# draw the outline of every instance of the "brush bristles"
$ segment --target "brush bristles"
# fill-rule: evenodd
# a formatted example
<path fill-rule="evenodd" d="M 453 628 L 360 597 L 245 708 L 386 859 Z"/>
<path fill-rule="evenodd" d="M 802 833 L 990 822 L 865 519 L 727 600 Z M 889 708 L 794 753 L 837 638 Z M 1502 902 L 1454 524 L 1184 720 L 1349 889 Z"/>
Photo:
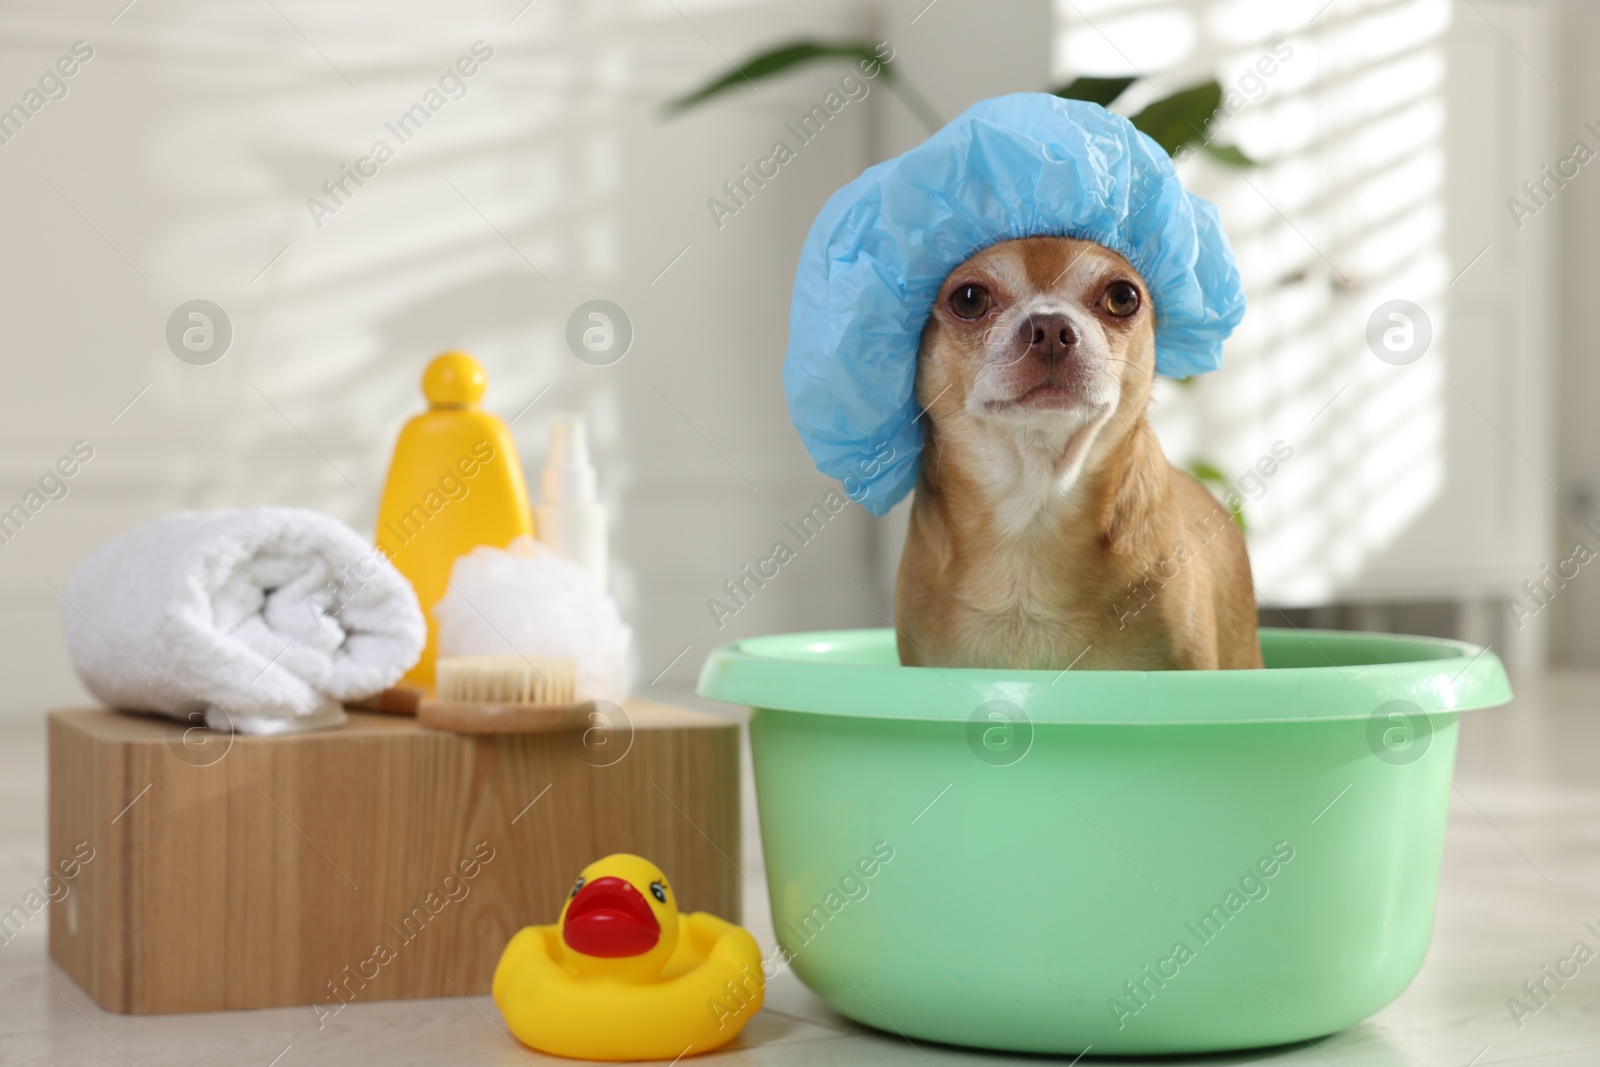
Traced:
<path fill-rule="evenodd" d="M 484 655 L 443 657 L 436 661 L 436 700 L 443 702 L 502 704 L 565 704 L 574 702 L 576 686 L 576 663 L 569 658 Z"/>

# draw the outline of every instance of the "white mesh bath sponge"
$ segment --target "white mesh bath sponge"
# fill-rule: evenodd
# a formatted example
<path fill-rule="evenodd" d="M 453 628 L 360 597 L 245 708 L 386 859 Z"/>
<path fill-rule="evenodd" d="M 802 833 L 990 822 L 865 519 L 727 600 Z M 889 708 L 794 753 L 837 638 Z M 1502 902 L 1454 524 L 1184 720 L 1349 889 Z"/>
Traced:
<path fill-rule="evenodd" d="M 438 647 L 440 656 L 499 654 L 567 657 L 578 663 L 577 694 L 579 700 L 601 699 L 621 703 L 631 692 L 632 631 L 624 622 L 614 599 L 597 585 L 581 567 L 562 558 L 531 538 L 520 537 L 504 550 L 483 545 L 455 559 L 447 593 L 432 608 L 438 627 Z"/>

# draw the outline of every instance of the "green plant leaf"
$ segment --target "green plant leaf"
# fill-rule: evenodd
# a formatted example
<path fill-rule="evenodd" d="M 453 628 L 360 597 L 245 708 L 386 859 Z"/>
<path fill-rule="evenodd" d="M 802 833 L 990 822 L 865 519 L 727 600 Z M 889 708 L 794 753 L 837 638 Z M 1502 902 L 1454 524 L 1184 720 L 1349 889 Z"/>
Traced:
<path fill-rule="evenodd" d="M 890 63 L 879 56 L 874 43 L 863 41 L 824 42 L 812 40 L 800 40 L 777 46 L 748 58 L 736 65 L 737 69 L 667 103 L 664 108 L 668 115 L 675 115 L 729 91 L 750 86 L 759 78 L 780 74 L 815 62 L 842 60 L 868 61 L 878 66 L 886 80 L 893 81 L 894 73 Z"/>
<path fill-rule="evenodd" d="M 1204 142 L 1222 98 L 1221 86 L 1217 81 L 1211 80 L 1180 91 L 1151 103 L 1130 119 L 1134 126 L 1151 137 L 1171 156 L 1188 143 L 1198 140 Z"/>
<path fill-rule="evenodd" d="M 1252 167 L 1258 165 L 1257 161 L 1245 154 L 1238 147 L 1230 145 L 1217 145 L 1206 141 L 1202 146 L 1204 151 L 1218 161 L 1226 165 L 1236 167 Z"/>
<path fill-rule="evenodd" d="M 1071 82 L 1050 90 L 1053 95 L 1064 98 L 1086 101 L 1107 107 L 1119 97 L 1132 84 L 1137 81 L 1137 77 L 1101 77 L 1088 76 L 1076 78 Z"/>

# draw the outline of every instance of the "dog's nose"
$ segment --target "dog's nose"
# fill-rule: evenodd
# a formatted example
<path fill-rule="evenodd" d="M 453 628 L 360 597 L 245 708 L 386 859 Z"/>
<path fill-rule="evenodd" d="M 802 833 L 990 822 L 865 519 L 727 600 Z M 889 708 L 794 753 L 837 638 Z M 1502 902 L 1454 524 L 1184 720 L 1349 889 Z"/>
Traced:
<path fill-rule="evenodd" d="M 1025 349 L 1032 354 L 1037 354 L 1051 360 L 1068 353 L 1078 340 L 1076 329 L 1068 318 L 1061 314 L 1036 314 L 1024 319 L 1019 328 Z"/>

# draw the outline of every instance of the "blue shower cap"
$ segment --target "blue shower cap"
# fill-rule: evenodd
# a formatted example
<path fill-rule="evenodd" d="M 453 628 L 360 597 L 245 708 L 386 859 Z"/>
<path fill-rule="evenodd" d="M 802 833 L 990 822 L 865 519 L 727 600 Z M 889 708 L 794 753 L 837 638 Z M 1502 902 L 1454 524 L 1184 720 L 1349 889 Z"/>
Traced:
<path fill-rule="evenodd" d="M 783 375 L 791 418 L 820 471 L 843 482 L 848 495 L 877 516 L 885 513 L 913 487 L 924 433 L 913 388 L 920 336 L 947 273 L 979 251 L 1002 240 L 1047 234 L 1091 240 L 1124 255 L 1149 285 L 1156 315 L 1156 372 L 1182 378 L 1218 368 L 1224 340 L 1243 317 L 1245 302 L 1239 272 L 1214 205 L 1183 190 L 1166 151 L 1126 120 L 1097 105 L 1027 92 L 979 102 L 916 148 L 869 169 L 830 197 L 810 230 L 798 265 Z"/>

